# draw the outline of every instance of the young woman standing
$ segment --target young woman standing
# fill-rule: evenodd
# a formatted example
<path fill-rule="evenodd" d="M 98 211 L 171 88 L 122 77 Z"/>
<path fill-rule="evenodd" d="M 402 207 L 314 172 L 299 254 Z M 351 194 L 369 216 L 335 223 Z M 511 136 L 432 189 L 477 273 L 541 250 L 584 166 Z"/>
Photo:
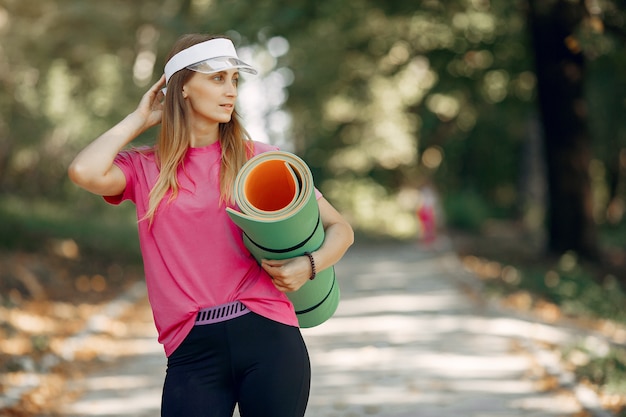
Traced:
<path fill-rule="evenodd" d="M 242 417 L 295 417 L 304 415 L 309 394 L 310 364 L 293 307 L 285 293 L 299 289 L 311 277 L 312 269 L 322 270 L 335 264 L 353 242 L 353 231 L 343 217 L 317 192 L 319 207 L 325 231 L 325 242 L 311 255 L 282 260 L 265 260 L 259 265 L 244 246 L 241 232 L 228 217 L 225 208 L 233 206 L 233 184 L 238 171 L 249 158 L 276 148 L 250 139 L 239 121 L 235 108 L 240 72 L 257 73 L 252 67 L 239 59 L 231 40 L 203 35 L 185 35 L 176 42 L 168 58 L 164 76 L 145 93 L 135 111 L 95 140 L 78 154 L 67 171 L 74 183 L 116 205 L 128 199 L 136 204 L 139 236 L 149 297 L 156 326 L 168 360 L 162 400 L 162 416 L 231 417 L 237 403 Z M 157 143 L 151 147 L 123 150 L 139 134 L 160 123 L 161 127 Z"/>

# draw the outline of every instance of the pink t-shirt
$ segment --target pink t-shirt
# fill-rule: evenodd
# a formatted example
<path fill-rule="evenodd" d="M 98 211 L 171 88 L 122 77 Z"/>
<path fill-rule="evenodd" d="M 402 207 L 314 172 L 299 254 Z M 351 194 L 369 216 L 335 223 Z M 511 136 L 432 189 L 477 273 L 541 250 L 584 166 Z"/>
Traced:
<path fill-rule="evenodd" d="M 224 206 L 219 205 L 219 175 L 222 146 L 217 142 L 206 147 L 189 149 L 178 175 L 180 189 L 177 197 L 168 203 L 169 193 L 161 202 L 151 228 L 147 220 L 139 221 L 138 230 L 148 292 L 160 343 L 164 345 L 166 355 L 170 356 L 185 338 L 193 326 L 198 310 L 238 300 L 245 304 L 250 310 L 265 317 L 290 326 L 299 326 L 293 306 L 285 294 L 275 288 L 269 275 L 262 269 L 243 244 L 242 231 L 229 219 Z M 111 204 L 117 204 L 130 199 L 136 206 L 138 219 L 142 219 L 147 211 L 149 194 L 157 179 L 158 172 L 153 153 L 142 153 L 135 151 L 121 151 L 114 162 L 125 174 L 127 185 L 122 195 L 104 198 Z M 255 141 L 254 155 L 278 148 Z"/>

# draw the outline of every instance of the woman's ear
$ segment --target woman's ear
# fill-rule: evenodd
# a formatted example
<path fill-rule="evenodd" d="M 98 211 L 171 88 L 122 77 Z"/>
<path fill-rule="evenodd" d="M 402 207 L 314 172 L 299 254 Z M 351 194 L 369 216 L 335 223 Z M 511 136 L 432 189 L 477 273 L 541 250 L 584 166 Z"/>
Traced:
<path fill-rule="evenodd" d="M 182 91 L 182 95 L 184 99 L 187 99 L 188 95 L 184 87 L 183 87 Z"/>

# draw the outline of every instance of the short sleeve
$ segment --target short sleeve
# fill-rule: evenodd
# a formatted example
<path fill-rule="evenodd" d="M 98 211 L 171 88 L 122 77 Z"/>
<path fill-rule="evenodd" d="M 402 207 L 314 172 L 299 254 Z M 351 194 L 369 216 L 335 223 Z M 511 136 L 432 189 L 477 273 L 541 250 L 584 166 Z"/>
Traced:
<path fill-rule="evenodd" d="M 121 169 L 125 176 L 126 180 L 126 186 L 124 190 L 121 194 L 114 196 L 103 196 L 104 200 L 110 204 L 114 205 L 118 205 L 127 199 L 135 202 L 134 193 L 137 178 L 134 160 L 140 155 L 136 152 L 128 151 L 123 151 L 118 154 L 114 160 L 114 164 Z"/>

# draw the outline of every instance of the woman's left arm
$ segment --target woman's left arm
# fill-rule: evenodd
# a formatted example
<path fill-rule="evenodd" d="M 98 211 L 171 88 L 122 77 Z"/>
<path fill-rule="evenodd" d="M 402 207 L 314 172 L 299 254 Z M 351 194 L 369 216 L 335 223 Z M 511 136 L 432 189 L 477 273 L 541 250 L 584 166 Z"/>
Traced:
<path fill-rule="evenodd" d="M 340 260 L 354 241 L 354 234 L 351 226 L 343 217 L 325 198 L 321 197 L 318 201 L 321 219 L 325 232 L 325 238 L 320 248 L 311 253 L 317 273 L 334 265 Z M 281 292 L 294 292 L 307 282 L 312 275 L 312 265 L 307 255 L 284 260 L 262 260 L 261 266 L 272 276 L 274 284 Z"/>
<path fill-rule="evenodd" d="M 351 226 L 335 208 L 322 196 L 318 201 L 322 223 L 325 231 L 325 238 L 323 244 L 319 249 L 312 253 L 315 263 L 317 271 L 323 270 L 337 263 L 343 256 L 354 241 L 354 234 Z"/>

